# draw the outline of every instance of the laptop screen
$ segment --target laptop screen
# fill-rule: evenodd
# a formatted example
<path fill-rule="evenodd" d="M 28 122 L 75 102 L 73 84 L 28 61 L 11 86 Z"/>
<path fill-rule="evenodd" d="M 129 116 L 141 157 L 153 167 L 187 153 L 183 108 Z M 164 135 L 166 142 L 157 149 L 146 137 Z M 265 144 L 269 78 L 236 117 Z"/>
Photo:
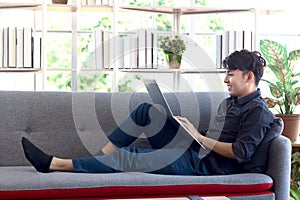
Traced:
<path fill-rule="evenodd" d="M 143 79 L 144 83 L 151 98 L 153 103 L 155 104 L 159 104 L 160 105 L 164 108 L 166 112 L 168 117 L 172 118 L 173 116 L 173 114 L 169 106 L 166 101 L 166 100 L 158 86 L 157 82 L 153 79 Z"/>

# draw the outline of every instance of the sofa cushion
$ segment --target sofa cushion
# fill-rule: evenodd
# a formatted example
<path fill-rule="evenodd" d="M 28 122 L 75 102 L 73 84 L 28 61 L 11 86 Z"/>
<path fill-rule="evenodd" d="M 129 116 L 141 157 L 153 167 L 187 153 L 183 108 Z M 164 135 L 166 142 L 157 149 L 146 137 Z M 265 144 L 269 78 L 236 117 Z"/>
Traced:
<path fill-rule="evenodd" d="M 269 157 L 268 156 L 269 154 L 267 153 L 269 150 L 271 142 L 272 141 L 281 134 L 283 127 L 283 122 L 281 118 L 275 118 L 274 122 L 271 127 L 267 132 L 264 138 L 261 142 L 257 148 L 256 152 L 253 154 L 252 159 L 248 162 L 244 163 L 242 170 L 242 172 L 257 172 L 255 173 L 265 172 L 268 166 L 268 161 Z"/>
<path fill-rule="evenodd" d="M 207 195 L 212 194 L 238 196 L 240 195 L 271 194 L 271 189 L 273 184 L 272 180 L 269 176 L 261 174 L 240 174 L 220 176 L 184 176 L 162 175 L 143 173 L 132 172 L 108 174 L 100 174 L 68 173 L 59 172 L 47 173 L 39 173 L 29 166 L 21 166 L 19 167 L 0 167 L 0 196 L 3 198 L 23 198 L 25 197 L 29 199 L 52 198 L 97 197 L 97 196 L 113 198 L 123 197 L 168 196 L 172 195 L 176 196 L 201 195 Z"/>

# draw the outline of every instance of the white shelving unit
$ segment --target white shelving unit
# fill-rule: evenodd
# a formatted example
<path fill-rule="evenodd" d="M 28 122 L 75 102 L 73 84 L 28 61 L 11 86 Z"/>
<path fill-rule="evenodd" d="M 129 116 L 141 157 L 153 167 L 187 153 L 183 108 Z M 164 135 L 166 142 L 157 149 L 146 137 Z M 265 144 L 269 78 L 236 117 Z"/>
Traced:
<path fill-rule="evenodd" d="M 121 9 L 134 11 L 151 12 L 156 13 L 169 14 L 173 15 L 173 32 L 181 33 L 181 28 L 180 17 L 183 15 L 207 14 L 223 13 L 244 12 L 253 12 L 256 10 L 253 8 L 226 8 L 206 7 L 157 7 L 153 7 L 133 6 L 122 6 Z"/>
<path fill-rule="evenodd" d="M 35 12 L 44 10 L 43 9 L 43 4 L 31 3 L 8 3 L 0 2 L 0 11 L 9 10 L 27 10 L 34 13 Z M 0 73 L 34 73 L 34 81 L 33 79 L 34 85 L 33 87 L 35 91 L 36 89 L 36 73 L 40 73 L 43 72 L 42 68 L 44 68 L 44 67 L 43 63 L 41 63 L 41 68 L 25 68 L 14 67 L 16 68 L 10 67 L 1 67 L 0 69 Z M 35 31 L 35 27 L 33 27 L 33 31 Z M 42 59 L 41 62 L 44 60 L 42 55 Z M 44 34 L 44 29 L 43 32 Z"/>
<path fill-rule="evenodd" d="M 34 12 L 42 12 L 42 19 L 37 19 L 42 21 L 42 36 L 43 40 L 42 45 L 42 65 L 41 69 L 14 69 L 10 68 L 6 69 L 0 69 L 0 72 L 31 72 L 35 73 L 40 72 L 42 73 L 42 90 L 47 89 L 46 85 L 47 79 L 47 71 L 69 71 L 72 75 L 72 90 L 77 91 L 77 78 L 79 69 L 77 55 L 78 48 L 77 39 L 78 29 L 77 25 L 78 21 L 78 13 L 93 13 L 102 12 L 113 13 L 112 31 L 115 36 L 118 31 L 117 20 L 118 12 L 133 12 L 135 11 L 168 14 L 173 15 L 173 31 L 180 33 L 181 29 L 180 17 L 183 15 L 196 15 L 220 13 L 252 13 L 255 27 L 253 27 L 255 34 L 254 40 L 257 41 L 257 33 L 258 13 L 272 13 L 268 10 L 258 10 L 254 8 L 234 8 L 200 7 L 154 7 L 132 6 L 124 6 L 118 7 L 118 5 L 108 6 L 95 5 L 91 6 L 82 6 L 77 4 L 78 1 L 73 0 L 71 5 L 48 4 L 44 3 L 40 4 L 30 3 L 0 3 L 0 9 L 22 9 L 31 10 Z M 47 48 L 45 44 L 47 40 L 48 31 L 47 28 L 47 17 L 53 12 L 57 12 L 72 13 L 72 24 L 71 28 L 72 38 L 71 69 L 47 69 L 48 62 L 47 61 Z M 200 73 L 199 70 L 182 69 L 178 70 L 164 69 L 122 69 L 115 68 L 113 71 L 113 81 L 112 85 L 113 91 L 118 91 L 117 80 L 118 73 L 171 73 L 174 77 L 174 85 L 179 84 L 178 80 L 181 74 L 193 74 Z M 225 71 L 215 69 L 217 70 L 202 70 L 201 73 L 222 73 Z"/>
<path fill-rule="evenodd" d="M 181 33 L 181 16 L 186 15 L 200 15 L 209 14 L 226 13 L 249 14 L 253 16 L 252 21 L 253 19 L 254 25 L 252 29 L 254 34 L 253 42 L 254 46 L 253 50 L 257 50 L 259 45 L 258 44 L 258 32 L 259 15 L 266 14 L 271 14 L 281 12 L 284 10 L 276 9 L 265 9 L 253 7 L 233 7 L 235 6 L 227 7 L 201 7 L 197 6 L 191 7 L 166 7 L 132 6 L 121 6 L 120 9 L 127 11 L 145 12 L 158 13 L 165 14 L 173 16 L 173 22 L 172 31 L 176 33 Z M 132 69 L 134 70 L 119 70 L 122 72 L 145 73 L 173 73 L 174 87 L 175 89 L 179 88 L 180 76 L 184 74 L 210 74 L 223 73 L 226 71 L 221 69 L 209 70 L 203 70 L 185 69 L 173 70 L 169 69 L 165 70 L 138 70 Z"/>
<path fill-rule="evenodd" d="M 77 64 L 77 14 L 80 12 L 115 12 L 115 6 L 102 6 L 98 5 L 92 6 L 83 6 L 73 3 L 70 5 L 57 4 L 37 3 L 14 3 L 6 2 L 4 3 L 0 2 L 0 10 L 9 10 L 14 9 L 29 10 L 33 12 L 41 12 L 42 19 L 34 19 L 37 20 L 41 20 L 42 26 L 41 35 L 42 33 L 42 50 L 41 48 L 42 55 L 41 64 L 41 68 L 0 68 L 0 72 L 10 73 L 21 72 L 23 73 L 28 72 L 35 73 L 39 72 L 42 76 L 42 90 L 47 89 L 46 85 L 47 79 L 47 74 L 48 70 L 47 67 L 48 63 L 47 58 L 47 48 L 46 44 L 48 32 L 48 25 L 47 20 L 49 15 L 53 12 L 57 12 L 72 13 L 72 31 L 71 29 L 72 37 L 72 46 L 71 65 L 72 65 L 71 69 L 64 69 L 66 71 L 70 71 L 72 74 L 72 90 L 77 91 L 77 73 L 78 69 Z M 65 71 L 60 69 L 50 69 L 50 71 Z M 33 27 L 33 31 L 36 32 L 36 27 Z M 72 2 L 77 2 L 76 0 Z M 33 81 L 36 83 L 36 80 Z M 36 88 L 36 86 L 33 87 Z"/>
<path fill-rule="evenodd" d="M 78 45 L 77 41 L 78 37 L 78 14 L 81 13 L 94 13 L 101 12 L 116 13 L 116 7 L 114 6 L 90 5 L 84 5 L 76 4 L 81 2 L 73 1 L 72 5 L 67 5 L 51 4 L 47 5 L 46 13 L 49 15 L 53 12 L 59 12 L 70 13 L 72 16 L 71 29 L 72 39 L 72 43 L 71 64 L 71 68 L 69 69 L 48 69 L 48 71 L 54 71 L 58 72 L 61 71 L 67 72 L 71 72 L 71 78 L 72 86 L 71 86 L 73 91 L 77 91 L 77 79 L 79 69 L 78 64 Z M 113 22 L 115 24 L 116 24 L 116 20 L 114 16 Z M 113 31 L 114 33 L 115 31 L 115 27 Z M 115 16 L 116 14 L 113 15 Z"/>
<path fill-rule="evenodd" d="M 206 14 L 229 13 L 248 13 L 253 15 L 253 20 L 257 23 L 257 10 L 254 8 L 237 8 L 229 7 L 231 8 L 217 7 L 162 7 L 128 6 L 121 6 L 120 9 L 129 12 L 135 11 L 138 12 L 147 12 L 165 14 L 173 16 L 173 21 L 172 32 L 181 34 L 181 22 L 180 18 L 184 15 L 201 15 Z M 180 85 L 180 79 L 181 75 L 188 74 L 215 74 L 224 73 L 226 70 L 219 69 L 177 69 L 176 70 L 172 69 L 143 69 L 119 70 L 120 72 L 133 73 L 168 73 L 173 74 L 173 89 L 178 90 Z M 257 38 L 256 31 L 257 27 L 253 27 L 255 35 L 254 39 L 255 45 Z"/>

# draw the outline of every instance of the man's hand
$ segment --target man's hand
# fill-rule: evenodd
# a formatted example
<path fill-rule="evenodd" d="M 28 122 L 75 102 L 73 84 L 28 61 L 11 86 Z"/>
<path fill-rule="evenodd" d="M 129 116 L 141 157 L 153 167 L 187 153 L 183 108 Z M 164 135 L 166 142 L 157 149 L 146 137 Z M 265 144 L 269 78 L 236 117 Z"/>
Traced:
<path fill-rule="evenodd" d="M 180 116 L 176 116 L 177 119 L 182 122 L 182 124 L 197 138 L 201 143 L 203 139 L 202 137 L 203 137 L 194 126 L 188 119 Z"/>
<path fill-rule="evenodd" d="M 191 122 L 186 118 L 180 116 L 176 116 L 177 119 L 182 122 L 182 123 L 198 140 L 205 146 L 217 153 L 221 155 L 226 157 L 235 159 L 236 158 L 234 153 L 233 152 L 232 147 L 232 143 L 221 142 L 201 135 Z"/>

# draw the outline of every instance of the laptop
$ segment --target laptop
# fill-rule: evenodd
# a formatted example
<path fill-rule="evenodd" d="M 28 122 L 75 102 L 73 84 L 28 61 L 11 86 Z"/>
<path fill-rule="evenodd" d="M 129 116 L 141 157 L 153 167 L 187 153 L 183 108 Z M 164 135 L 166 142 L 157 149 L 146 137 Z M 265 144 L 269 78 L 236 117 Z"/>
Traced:
<path fill-rule="evenodd" d="M 197 143 L 199 143 L 204 150 L 205 148 L 205 146 L 188 130 L 181 121 L 180 121 L 173 115 L 172 111 L 159 87 L 157 83 L 154 79 L 143 79 L 143 81 L 148 92 L 154 104 L 158 104 L 162 106 L 165 109 L 168 119 L 170 119 L 181 127 L 182 127 L 184 131 L 188 133 Z"/>

